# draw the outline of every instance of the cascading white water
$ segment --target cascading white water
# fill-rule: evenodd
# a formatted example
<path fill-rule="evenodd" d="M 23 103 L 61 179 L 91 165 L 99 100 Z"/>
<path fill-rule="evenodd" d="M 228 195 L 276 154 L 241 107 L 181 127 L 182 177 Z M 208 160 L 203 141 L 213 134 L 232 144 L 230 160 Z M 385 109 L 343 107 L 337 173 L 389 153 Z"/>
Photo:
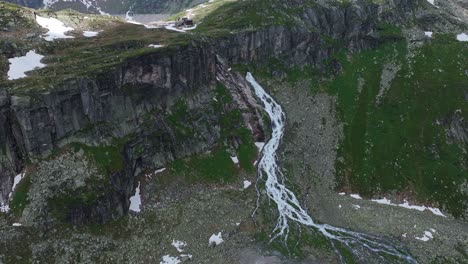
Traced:
<path fill-rule="evenodd" d="M 354 255 L 359 256 L 358 247 L 377 254 L 391 256 L 407 263 L 418 263 L 405 250 L 386 241 L 379 237 L 351 231 L 343 228 L 336 227 L 326 224 L 319 224 L 315 222 L 305 209 L 303 209 L 294 193 L 285 186 L 284 176 L 280 168 L 276 162 L 276 154 L 284 132 L 285 115 L 281 107 L 256 81 L 251 73 L 247 73 L 246 79 L 254 89 L 256 95 L 261 101 L 271 120 L 272 134 L 271 138 L 262 150 L 262 156 L 258 164 L 258 169 L 259 179 L 264 180 L 266 190 L 268 197 L 276 203 L 278 209 L 279 215 L 272 240 L 280 236 L 287 238 L 289 230 L 289 220 L 307 226 L 314 228 L 328 238 L 335 250 L 339 255 L 342 261 L 344 261 L 341 255 L 333 243 L 338 242 L 350 250 Z"/>

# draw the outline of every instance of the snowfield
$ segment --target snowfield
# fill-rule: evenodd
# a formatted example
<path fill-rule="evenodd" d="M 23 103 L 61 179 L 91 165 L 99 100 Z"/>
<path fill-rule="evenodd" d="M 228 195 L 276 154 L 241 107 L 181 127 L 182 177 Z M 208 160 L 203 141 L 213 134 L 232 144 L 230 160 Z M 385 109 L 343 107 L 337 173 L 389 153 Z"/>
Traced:
<path fill-rule="evenodd" d="M 33 49 L 26 54 L 26 55 L 21 57 L 17 57 L 9 59 L 10 67 L 8 73 L 8 80 L 13 80 L 23 78 L 28 76 L 25 73 L 25 72 L 33 70 L 37 68 L 41 68 L 47 66 L 40 62 L 44 56 L 36 53 Z"/>
<path fill-rule="evenodd" d="M 65 26 L 64 23 L 54 18 L 47 18 L 39 16 L 36 16 L 36 21 L 40 26 L 49 30 L 44 38 L 44 39 L 48 41 L 52 41 L 56 39 L 58 39 L 75 38 L 72 36 L 68 36 L 64 34 L 68 32 L 74 30 L 74 28 Z"/>
<path fill-rule="evenodd" d="M 464 33 L 460 33 L 462 34 L 457 35 L 457 37 L 456 37 L 458 41 L 464 42 L 468 42 L 468 34 Z"/>

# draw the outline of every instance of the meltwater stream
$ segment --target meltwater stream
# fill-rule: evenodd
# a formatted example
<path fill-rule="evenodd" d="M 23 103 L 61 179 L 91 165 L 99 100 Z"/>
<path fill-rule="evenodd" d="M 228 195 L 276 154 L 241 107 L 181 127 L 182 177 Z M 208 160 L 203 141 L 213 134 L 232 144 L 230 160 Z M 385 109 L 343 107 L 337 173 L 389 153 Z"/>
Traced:
<path fill-rule="evenodd" d="M 264 109 L 268 114 L 271 120 L 272 134 L 271 138 L 262 151 L 263 155 L 258 163 L 258 170 L 259 178 L 265 181 L 265 186 L 268 197 L 276 203 L 278 209 L 279 215 L 272 240 L 283 235 L 287 239 L 290 220 L 297 223 L 314 228 L 324 235 L 331 243 L 343 263 L 344 259 L 337 249 L 334 243 L 339 243 L 348 249 L 358 258 L 363 250 L 371 254 L 375 254 L 383 261 L 388 257 L 394 260 L 398 259 L 400 262 L 413 263 L 418 263 L 404 249 L 376 236 L 355 232 L 342 228 L 336 227 L 326 224 L 319 224 L 315 222 L 305 209 L 303 209 L 294 193 L 285 186 L 285 180 L 281 169 L 276 162 L 276 152 L 278 148 L 284 132 L 285 120 L 285 115 L 281 107 L 256 81 L 251 73 L 247 73 L 246 79 L 253 87 L 256 95 L 264 105 Z"/>

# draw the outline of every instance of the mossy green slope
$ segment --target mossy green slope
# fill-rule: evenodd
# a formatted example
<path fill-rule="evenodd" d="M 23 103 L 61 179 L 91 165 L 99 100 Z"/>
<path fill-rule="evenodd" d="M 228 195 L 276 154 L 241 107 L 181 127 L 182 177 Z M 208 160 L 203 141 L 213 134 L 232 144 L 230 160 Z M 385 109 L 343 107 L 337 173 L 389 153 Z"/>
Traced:
<path fill-rule="evenodd" d="M 468 197 L 459 187 L 468 180 L 466 144 L 462 142 L 452 142 L 447 138 L 444 126 L 438 121 L 450 117 L 456 112 L 460 112 L 466 120 L 468 116 L 468 104 L 464 97 L 468 90 L 468 77 L 466 76 L 468 47 L 465 43 L 456 41 L 453 36 L 436 36 L 434 40 L 427 41 L 418 51 L 413 59 L 408 59 L 409 50 L 404 42 L 384 45 L 375 50 L 363 52 L 353 57 L 350 61 L 341 58 L 345 71 L 329 85 L 330 91 L 338 96 L 341 117 L 345 124 L 344 132 L 345 136 L 340 150 L 343 161 L 338 166 L 339 186 L 362 194 L 368 197 L 395 191 L 402 192 L 404 196 L 441 207 L 456 216 L 463 215 Z M 401 68 L 397 73 L 389 89 L 378 104 L 376 99 L 379 92 L 382 72 L 385 63 L 398 63 Z"/>

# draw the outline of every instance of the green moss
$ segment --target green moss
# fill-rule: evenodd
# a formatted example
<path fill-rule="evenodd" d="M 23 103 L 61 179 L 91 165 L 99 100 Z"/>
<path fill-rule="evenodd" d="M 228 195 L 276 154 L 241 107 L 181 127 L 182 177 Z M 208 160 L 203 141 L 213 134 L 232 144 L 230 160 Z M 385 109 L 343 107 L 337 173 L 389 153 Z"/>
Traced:
<path fill-rule="evenodd" d="M 468 66 L 462 55 L 468 53 L 468 48 L 461 43 L 442 37 L 437 37 L 424 45 L 411 64 L 405 59 L 407 52 L 405 42 L 384 45 L 372 51 L 367 51 L 355 56 L 351 61 L 341 60 L 344 67 L 344 73 L 333 81 L 329 87 L 330 91 L 337 94 L 339 110 L 342 119 L 346 124 L 344 128 L 345 137 L 339 153 L 346 160 L 338 165 L 338 174 L 341 187 L 347 186 L 365 196 L 394 191 L 403 191 L 414 194 L 418 201 L 433 203 L 444 208 L 457 217 L 466 209 L 463 203 L 468 197 L 460 192 L 459 187 L 468 177 L 468 172 L 464 171 L 460 161 L 467 158 L 463 151 L 464 146 L 448 144 L 444 128 L 435 122 L 453 114 L 458 108 L 466 119 L 468 106 L 464 100 L 465 87 L 468 83 L 463 72 Z M 401 68 L 379 105 L 376 100 L 379 89 L 383 64 L 390 62 L 400 64 Z M 358 78 L 363 79 L 365 83 L 360 94 L 358 90 Z"/>
<path fill-rule="evenodd" d="M 238 151 L 238 157 L 240 166 L 248 172 L 252 173 L 254 172 L 254 168 L 253 163 L 257 157 L 258 153 L 257 149 L 253 141 L 251 136 L 251 132 L 247 129 L 245 128 L 241 128 L 237 130 L 237 134 L 241 140 L 242 143 L 240 145 Z"/>
<path fill-rule="evenodd" d="M 171 114 L 166 117 L 168 121 L 174 129 L 177 138 L 181 140 L 183 139 L 192 138 L 194 135 L 194 129 L 189 125 L 191 122 L 191 115 L 185 102 L 183 99 L 179 99 L 173 107 L 172 106 Z"/>
<path fill-rule="evenodd" d="M 87 181 L 86 186 L 77 189 L 72 191 L 67 191 L 67 193 L 59 194 L 47 200 L 48 208 L 53 216 L 57 219 L 64 222 L 69 222 L 70 212 L 75 208 L 90 207 L 96 204 L 105 194 L 107 183 L 101 180 L 102 181 Z"/>
<path fill-rule="evenodd" d="M 94 161 L 100 171 L 105 174 L 109 174 L 123 170 L 124 164 L 123 155 L 122 153 L 124 144 L 129 141 L 129 137 L 119 138 L 114 139 L 111 145 L 90 146 L 80 143 L 73 143 L 69 145 L 74 151 L 78 151 L 83 150 L 87 156 L 89 158 Z"/>
<path fill-rule="evenodd" d="M 235 178 L 237 171 L 227 151 L 223 149 L 216 149 L 209 154 L 199 155 L 183 160 L 177 160 L 172 163 L 170 167 L 176 174 L 181 175 L 191 182 L 232 182 Z"/>
<path fill-rule="evenodd" d="M 104 31 L 94 38 L 76 38 L 72 40 L 68 40 L 56 41 L 45 46 L 41 46 L 41 54 L 47 55 L 43 62 L 48 66 L 32 72 L 29 77 L 8 82 L 4 85 L 17 93 L 30 93 L 47 91 L 61 83 L 71 79 L 87 78 L 94 79 L 104 74 L 115 71 L 115 67 L 136 59 L 140 59 L 144 56 L 161 56 L 173 53 L 181 46 L 188 44 L 191 38 L 188 34 L 179 34 L 176 32 L 160 29 L 146 29 L 145 27 L 124 23 L 118 23 L 110 29 Z M 158 49 L 148 48 L 148 45 L 155 43 L 155 40 L 166 47 Z"/>
<path fill-rule="evenodd" d="M 218 6 L 208 14 L 204 15 L 202 22 L 196 30 L 196 32 L 207 34 L 211 36 L 222 36 L 245 30 L 252 30 L 273 25 L 291 25 L 294 23 L 291 14 L 294 10 L 290 10 L 279 2 L 270 0 L 254 0 L 250 1 L 237 1 L 233 2 L 227 1 L 223 4 Z"/>
<path fill-rule="evenodd" d="M 377 29 L 380 36 L 383 40 L 388 39 L 403 39 L 403 36 L 401 28 L 393 24 L 391 24 L 386 22 L 382 22 L 377 25 Z"/>

